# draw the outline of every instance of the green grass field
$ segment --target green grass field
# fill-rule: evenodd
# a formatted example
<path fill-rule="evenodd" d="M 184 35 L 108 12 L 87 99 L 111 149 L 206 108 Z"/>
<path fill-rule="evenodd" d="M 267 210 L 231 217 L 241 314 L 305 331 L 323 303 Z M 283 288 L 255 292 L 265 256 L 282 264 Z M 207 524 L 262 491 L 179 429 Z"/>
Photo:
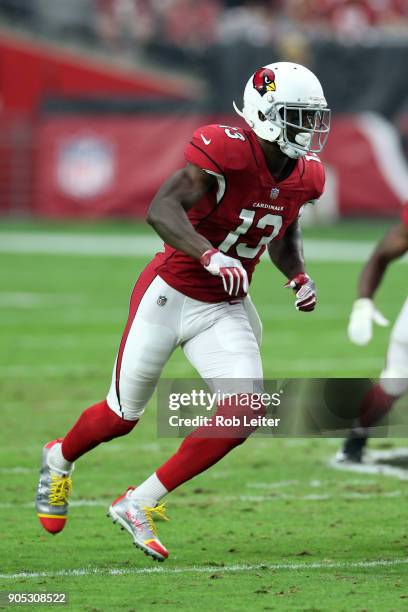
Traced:
<path fill-rule="evenodd" d="M 388 611 L 408 608 L 408 532 L 406 516 L 408 481 L 377 475 L 358 474 L 332 470 L 326 463 L 338 448 L 338 439 L 251 439 L 207 472 L 175 491 L 166 501 L 171 522 L 158 524 L 160 538 L 172 554 L 166 563 L 159 566 L 132 547 L 130 538 L 105 518 L 107 506 L 129 485 L 142 481 L 178 446 L 179 440 L 157 438 L 154 400 L 131 435 L 101 446 L 78 462 L 74 475 L 74 492 L 69 522 L 63 534 L 49 537 L 40 527 L 33 508 L 41 448 L 46 441 L 64 434 L 85 407 L 104 398 L 109 385 L 112 365 L 126 318 L 130 289 L 149 257 L 43 254 L 28 252 L 0 254 L 0 357 L 2 413 L 0 471 L 3 485 L 0 506 L 2 520 L 0 590 L 49 592 L 66 591 L 70 597 L 69 610 L 279 610 Z M 264 323 L 263 363 L 266 377 L 377 376 L 382 367 L 389 331 L 377 327 L 373 342 L 366 348 L 355 348 L 348 342 L 345 331 L 361 262 L 311 260 L 308 268 L 319 289 L 319 308 L 312 314 L 296 313 L 291 294 L 282 288 L 284 280 L 265 260 L 259 266 L 250 292 Z M 12 232 L 88 235 L 107 236 L 122 233 L 136 238 L 148 229 L 130 224 L 71 224 L 2 222 L 0 226 L 0 241 Z M 396 264 L 390 269 L 376 302 L 385 315 L 393 321 L 406 295 L 406 264 Z M 384 225 L 356 223 L 305 231 L 309 239 L 374 241 L 384 232 Z M 176 352 L 166 367 L 165 377 L 196 376 L 181 351 Z M 402 446 L 404 440 L 373 440 L 372 448 Z"/>

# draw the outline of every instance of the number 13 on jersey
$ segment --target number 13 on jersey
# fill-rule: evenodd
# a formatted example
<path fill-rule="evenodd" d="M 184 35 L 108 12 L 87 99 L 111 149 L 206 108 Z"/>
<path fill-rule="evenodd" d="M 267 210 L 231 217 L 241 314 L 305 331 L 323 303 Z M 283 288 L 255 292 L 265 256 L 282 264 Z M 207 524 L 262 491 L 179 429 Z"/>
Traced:
<path fill-rule="evenodd" d="M 244 243 L 239 243 L 236 247 L 237 254 L 241 257 L 252 259 L 256 257 L 262 247 L 267 244 L 277 236 L 282 226 L 282 219 L 281 215 L 267 214 L 260 218 L 256 226 L 257 228 L 262 229 L 272 226 L 273 230 L 271 234 L 264 236 L 255 247 L 250 247 Z M 227 235 L 226 237 L 218 247 L 220 251 L 227 253 L 230 248 L 239 240 L 240 236 L 246 234 L 254 222 L 255 212 L 247 209 L 242 209 L 238 217 L 242 219 L 242 223 Z"/>

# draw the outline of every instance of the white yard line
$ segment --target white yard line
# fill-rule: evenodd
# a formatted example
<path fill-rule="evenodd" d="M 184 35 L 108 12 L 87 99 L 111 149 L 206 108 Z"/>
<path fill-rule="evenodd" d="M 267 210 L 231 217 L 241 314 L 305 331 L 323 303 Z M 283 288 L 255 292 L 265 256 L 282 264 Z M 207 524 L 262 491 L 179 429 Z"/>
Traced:
<path fill-rule="evenodd" d="M 147 256 L 162 249 L 162 241 L 154 236 L 142 235 L 127 236 L 117 235 L 72 234 L 17 232 L 8 232 L 0 234 L 0 252 L 8 253 L 53 254 L 69 255 L 118 256 Z"/>
<path fill-rule="evenodd" d="M 84 346 L 83 335 L 78 333 L 78 336 L 70 335 L 57 334 L 50 336 L 31 336 L 27 335 L 21 336 L 17 340 L 13 338 L 14 345 L 18 345 L 18 349 L 47 348 L 55 349 L 57 347 L 60 349 L 77 349 Z M 95 340 L 105 342 L 105 338 L 103 337 L 97 336 L 92 338 L 92 344 L 95 345 Z"/>
<path fill-rule="evenodd" d="M 264 482 L 251 482 L 246 484 L 246 488 L 265 489 L 275 489 L 279 488 L 292 487 L 300 484 L 300 481 L 296 480 L 289 480 L 285 481 L 279 481 L 266 483 Z"/>
<path fill-rule="evenodd" d="M 0 308 L 24 308 L 28 309 L 35 308 L 41 308 L 45 306 L 53 306 L 55 307 L 79 305 L 83 306 L 86 297 L 82 294 L 64 294 L 58 293 L 52 294 L 32 292 L 0 292 Z"/>
<path fill-rule="evenodd" d="M 408 448 L 397 448 L 386 450 L 371 450 L 369 453 L 369 457 L 374 460 L 388 460 L 398 458 L 408 458 Z"/>
<path fill-rule="evenodd" d="M 56 377 L 68 375 L 86 376 L 91 371 L 96 374 L 110 373 L 100 366 L 96 366 L 88 363 L 87 364 L 67 365 L 53 365 L 47 364 L 43 365 L 33 364 L 10 365 L 0 366 L 0 377 L 18 377 L 36 378 L 41 375 L 49 377 Z M 296 360 L 280 360 L 275 369 L 279 372 L 289 371 L 296 372 L 313 371 L 317 377 L 317 373 L 333 373 L 334 369 L 340 368 L 345 372 L 350 369 L 343 358 L 334 359 L 312 358 L 306 360 L 302 359 Z M 384 358 L 382 354 L 381 356 L 375 357 L 358 358 L 353 363 L 353 372 L 360 368 L 374 370 L 378 370 L 383 362 Z M 179 376 L 185 375 L 189 377 L 194 369 L 188 362 L 184 363 L 172 363 L 171 368 L 172 374 Z"/>
<path fill-rule="evenodd" d="M 4 573 L 0 574 L 0 578 L 5 580 L 47 578 L 71 577 L 105 575 L 112 576 L 154 574 L 164 575 L 198 573 L 224 573 L 249 572 L 262 570 L 267 571 L 285 570 L 292 571 L 300 571 L 342 569 L 367 569 L 379 567 L 386 567 L 404 565 L 408 564 L 408 557 L 399 559 L 382 559 L 352 562 L 326 562 L 304 563 L 286 563 L 238 564 L 222 566 L 212 566 L 168 567 L 122 568 L 109 569 L 93 567 L 54 571 Z"/>
<path fill-rule="evenodd" d="M 350 376 L 361 368 L 367 369 L 378 372 L 384 361 L 384 355 L 383 355 L 376 357 L 367 357 L 363 358 L 359 355 L 351 364 L 347 362 L 347 358 L 318 358 L 296 359 L 289 360 L 279 359 L 274 367 L 277 373 L 288 372 L 294 373 L 307 371 L 308 372 L 313 371 L 313 375 L 317 377 L 318 373 L 326 373 L 333 377 L 333 372 L 337 370 L 336 376 L 341 376 L 338 371 L 339 367 L 342 372 L 349 372 Z"/>
<path fill-rule="evenodd" d="M 367 493 L 351 492 L 343 494 L 337 494 L 333 495 L 329 494 L 314 494 L 296 495 L 283 493 L 277 494 L 273 493 L 269 495 L 252 495 L 226 496 L 223 498 L 227 501 L 236 501 L 256 503 L 273 502 L 277 500 L 285 500 L 307 502 L 325 501 L 342 499 L 347 500 L 359 499 L 364 500 L 368 500 L 382 498 L 392 498 L 404 496 L 408 496 L 408 493 L 404 494 L 399 490 L 395 490 L 382 493 Z"/>
<path fill-rule="evenodd" d="M 408 497 L 408 492 L 404 493 L 400 490 L 395 490 L 391 491 L 371 493 L 350 492 L 342 494 L 310 494 L 300 495 L 280 493 L 272 493 L 269 495 L 215 495 L 210 494 L 194 497 L 193 502 L 196 498 L 197 503 L 201 503 L 209 500 L 213 504 L 238 503 L 236 502 L 249 503 L 274 503 L 279 500 L 299 502 L 315 502 L 344 499 L 345 500 L 369 500 L 381 498 L 387 498 Z M 113 499 L 107 499 L 73 500 L 70 503 L 70 507 L 74 508 L 89 507 L 102 507 L 107 508 Z M 15 503 L 9 502 L 0 502 L 0 509 L 19 508 L 34 510 L 34 502 Z M 171 502 L 175 508 L 186 505 L 191 507 L 192 501 L 191 495 L 188 499 L 181 498 L 175 499 Z"/>
<path fill-rule="evenodd" d="M 52 304 L 48 304 L 46 313 L 47 319 L 51 324 L 75 324 L 86 323 L 88 327 L 102 323 L 126 323 L 128 312 L 126 305 L 116 308 L 98 308 L 94 303 L 94 308 L 91 306 L 82 306 L 77 308 L 73 306 L 62 308 L 60 304 L 56 303 Z M 34 309 L 40 310 L 44 310 L 45 306 L 37 306 L 33 307 L 21 306 L 11 309 L 8 305 L 1 314 L 0 321 L 1 326 L 8 330 L 13 326 L 21 325 L 19 318 L 15 311 L 16 308 L 25 309 L 29 310 L 28 315 L 31 316 Z"/>
<path fill-rule="evenodd" d="M 48 377 L 55 377 L 68 375 L 75 376 L 84 376 L 92 372 L 92 374 L 98 374 L 103 372 L 102 368 L 95 367 L 89 364 L 87 365 L 39 365 L 26 365 L 0 366 L 0 377 L 4 376 L 8 378 L 12 377 L 21 378 L 19 377 L 34 378 L 44 375 Z"/>
<path fill-rule="evenodd" d="M 309 482 L 302 483 L 298 480 L 281 480 L 283 481 L 269 482 L 250 482 L 246 484 L 247 488 L 270 490 L 274 490 L 287 487 L 306 486 L 314 488 L 322 488 L 332 486 L 333 481 L 310 480 Z M 343 484 L 360 486 L 362 485 L 367 486 L 375 484 L 375 480 L 361 479 L 349 479 Z"/>
<path fill-rule="evenodd" d="M 72 255 L 113 256 L 150 256 L 162 249 L 162 243 L 158 237 L 146 235 L 110 235 L 41 233 L 19 232 L 5 232 L 0 234 L 0 252 L 7 253 L 53 254 Z M 365 261 L 374 248 L 375 243 L 365 241 L 325 240 L 305 239 L 304 248 L 307 259 L 313 261 L 340 261 L 361 262 Z M 404 258 L 403 262 L 408 263 L 408 258 Z"/>
<path fill-rule="evenodd" d="M 365 474 L 380 475 L 392 477 L 405 481 L 408 480 L 408 470 L 406 469 L 384 464 L 385 463 L 378 463 L 378 460 L 387 460 L 398 457 L 408 457 L 408 448 L 399 448 L 385 451 L 370 451 L 367 455 L 364 462 L 359 464 L 337 462 L 334 456 L 328 461 L 328 466 L 337 470 Z"/>
<path fill-rule="evenodd" d="M 0 468 L 0 474 L 12 475 L 21 474 L 37 473 L 39 469 L 16 466 L 14 467 L 5 468 Z"/>

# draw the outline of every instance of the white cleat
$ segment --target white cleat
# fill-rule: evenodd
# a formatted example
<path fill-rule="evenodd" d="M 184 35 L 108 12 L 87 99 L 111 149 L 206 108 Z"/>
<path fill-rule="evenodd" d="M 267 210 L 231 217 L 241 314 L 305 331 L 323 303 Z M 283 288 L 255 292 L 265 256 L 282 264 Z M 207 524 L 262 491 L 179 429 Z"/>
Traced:
<path fill-rule="evenodd" d="M 170 554 L 157 537 L 157 530 L 153 519 L 153 515 L 167 521 L 169 520 L 165 513 L 165 505 L 161 504 L 155 507 L 151 507 L 144 505 L 141 501 L 133 499 L 130 496 L 135 487 L 129 487 L 126 492 L 114 501 L 109 508 L 107 516 L 111 518 L 114 523 L 118 522 L 122 528 L 127 530 L 133 538 L 134 544 L 148 555 L 159 561 L 164 561 Z"/>

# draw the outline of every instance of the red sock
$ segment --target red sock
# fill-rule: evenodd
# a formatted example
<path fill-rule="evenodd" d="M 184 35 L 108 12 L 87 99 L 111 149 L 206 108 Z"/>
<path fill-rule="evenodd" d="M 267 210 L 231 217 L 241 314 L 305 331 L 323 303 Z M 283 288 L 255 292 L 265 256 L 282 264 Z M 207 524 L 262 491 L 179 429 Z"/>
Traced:
<path fill-rule="evenodd" d="M 72 428 L 66 435 L 62 442 L 62 453 L 65 459 L 72 462 L 87 452 L 101 443 L 125 435 L 131 431 L 138 421 L 131 421 L 123 419 L 111 410 L 105 400 L 86 409 Z"/>
<path fill-rule="evenodd" d="M 175 454 L 156 471 L 157 476 L 167 490 L 170 491 L 207 469 L 216 463 L 235 447 L 241 444 L 257 428 L 244 426 L 243 422 L 244 414 L 248 419 L 258 415 L 263 416 L 264 410 L 257 410 L 256 413 L 249 407 L 219 405 L 217 414 L 210 419 L 212 426 L 206 425 L 198 428 L 186 437 Z M 216 415 L 222 415 L 228 418 L 234 416 L 239 419 L 239 424 L 229 427 L 216 425 Z"/>
<path fill-rule="evenodd" d="M 389 412 L 398 397 L 387 394 L 379 384 L 371 386 L 371 389 L 367 392 L 362 401 L 360 416 L 359 420 L 362 427 L 367 428 L 374 425 Z"/>

